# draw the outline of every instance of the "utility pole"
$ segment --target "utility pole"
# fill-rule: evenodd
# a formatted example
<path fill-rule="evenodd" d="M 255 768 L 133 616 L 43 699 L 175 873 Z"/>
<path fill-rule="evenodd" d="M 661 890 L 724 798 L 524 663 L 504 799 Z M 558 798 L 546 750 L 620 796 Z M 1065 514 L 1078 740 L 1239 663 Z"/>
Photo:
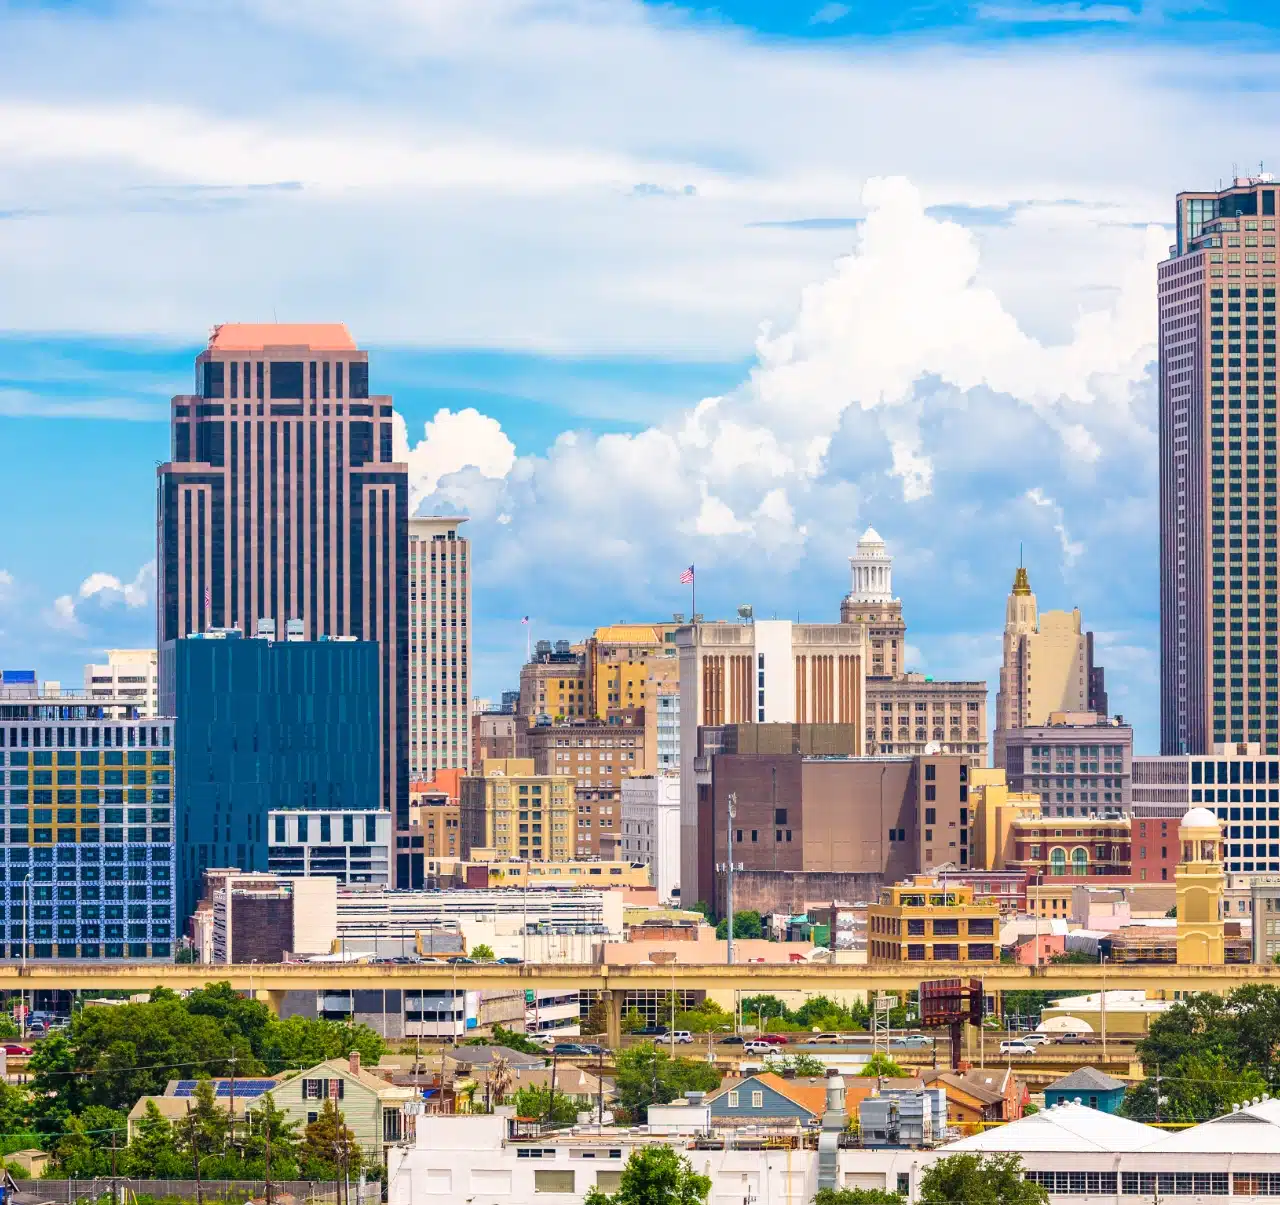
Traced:
<path fill-rule="evenodd" d="M 271 1178 L 271 1150 L 270 1113 L 268 1109 L 264 1114 L 264 1152 L 265 1174 L 265 1193 L 266 1205 L 273 1205 Z"/>
<path fill-rule="evenodd" d="M 202 1205 L 203 1199 L 200 1171 L 199 1144 L 195 1117 L 191 1109 L 190 1099 L 187 1101 L 187 1115 L 192 1149 L 194 1177 L 196 1185 L 196 1195 L 197 1205 Z"/>
<path fill-rule="evenodd" d="M 602 1048 L 598 1058 L 597 1080 L 598 1084 L 597 1096 L 598 1098 L 598 1125 L 603 1127 L 603 1050 Z"/>
<path fill-rule="evenodd" d="M 737 792 L 728 792 L 727 797 L 727 823 L 726 838 L 727 842 L 726 885 L 727 947 L 727 964 L 732 965 L 734 961 L 734 920 L 733 897 L 733 875 L 734 871 L 733 858 L 734 823 L 736 819 Z"/>
<path fill-rule="evenodd" d="M 558 1061 L 557 1056 L 553 1055 L 546 1121 L 549 1126 L 553 1120 L 555 1090 Z"/>

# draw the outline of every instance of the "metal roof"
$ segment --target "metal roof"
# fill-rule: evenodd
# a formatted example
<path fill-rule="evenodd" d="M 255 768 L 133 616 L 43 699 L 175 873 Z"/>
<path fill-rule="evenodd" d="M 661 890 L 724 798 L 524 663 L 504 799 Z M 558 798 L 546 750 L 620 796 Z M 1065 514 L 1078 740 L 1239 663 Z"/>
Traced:
<path fill-rule="evenodd" d="M 1162 1130 L 1075 1103 L 1065 1103 L 1002 1126 L 964 1138 L 939 1149 L 944 1153 L 971 1151 L 1004 1152 L 1105 1152 L 1116 1153 L 1141 1150 L 1150 1147 L 1162 1138 Z"/>

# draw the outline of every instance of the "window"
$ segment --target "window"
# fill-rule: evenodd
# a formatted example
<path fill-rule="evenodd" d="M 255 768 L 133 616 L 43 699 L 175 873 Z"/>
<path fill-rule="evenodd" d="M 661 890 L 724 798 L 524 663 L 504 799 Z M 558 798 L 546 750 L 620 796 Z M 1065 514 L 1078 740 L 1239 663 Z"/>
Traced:
<path fill-rule="evenodd" d="M 562 1170 L 538 1169 L 534 1171 L 534 1193 L 554 1193 L 571 1194 L 575 1192 L 575 1178 L 573 1169 Z"/>
<path fill-rule="evenodd" d="M 728 1094 L 727 1104 L 729 1108 L 737 1108 L 740 1104 L 740 1093 L 736 1090 L 731 1090 Z"/>
<path fill-rule="evenodd" d="M 751 1108 L 756 1109 L 763 1108 L 763 1092 L 760 1090 L 753 1090 L 752 1095 Z"/>

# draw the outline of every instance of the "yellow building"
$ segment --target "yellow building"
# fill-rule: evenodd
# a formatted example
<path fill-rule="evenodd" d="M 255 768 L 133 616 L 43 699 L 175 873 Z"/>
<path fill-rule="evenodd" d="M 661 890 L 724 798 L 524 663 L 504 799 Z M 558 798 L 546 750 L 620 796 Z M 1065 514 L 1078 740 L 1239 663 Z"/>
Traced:
<path fill-rule="evenodd" d="M 678 687 L 679 667 L 674 635 L 678 624 L 614 624 L 596 629 L 586 642 L 585 655 L 589 715 L 601 720 L 606 719 L 610 710 L 644 706 L 663 690 L 674 690 Z"/>
<path fill-rule="evenodd" d="M 867 907 L 868 962 L 1000 962 L 1000 946 L 998 938 L 999 906 L 993 901 L 977 902 L 972 885 L 951 883 L 929 876 L 914 876 L 912 880 L 882 888 L 878 902 Z"/>
<path fill-rule="evenodd" d="M 1017 821 L 1038 818 L 1041 809 L 1040 796 L 1036 793 L 1012 792 L 1008 789 L 1005 770 L 1001 768 L 975 768 L 970 770 L 969 800 L 972 811 L 972 863 L 975 869 L 990 870 L 1004 870 L 1015 858 L 1014 830 Z"/>
<path fill-rule="evenodd" d="M 487 848 L 501 856 L 539 860 L 568 861 L 572 858 L 575 826 L 575 779 L 563 775 L 536 775 L 532 758 L 485 760 L 479 776 L 461 778 L 460 807 L 463 858 L 474 848 Z"/>
<path fill-rule="evenodd" d="M 440 862 L 439 873 L 442 880 L 452 880 L 457 886 L 481 886 L 487 888 L 584 888 L 599 889 L 605 887 L 645 888 L 651 886 L 648 867 L 626 861 L 594 860 L 550 861 L 529 861 L 489 855 L 494 851 L 477 851 L 482 857 L 473 857 L 470 861 L 445 859 Z M 482 882 L 475 873 L 478 868 L 483 868 Z"/>
<path fill-rule="evenodd" d="M 1181 858 L 1175 870 L 1175 886 L 1177 902 L 1177 964 L 1206 965 L 1222 965 L 1225 961 L 1225 926 L 1223 916 L 1223 903 L 1225 892 L 1222 832 L 1218 817 L 1207 808 L 1193 808 L 1182 817 L 1179 827 Z"/>

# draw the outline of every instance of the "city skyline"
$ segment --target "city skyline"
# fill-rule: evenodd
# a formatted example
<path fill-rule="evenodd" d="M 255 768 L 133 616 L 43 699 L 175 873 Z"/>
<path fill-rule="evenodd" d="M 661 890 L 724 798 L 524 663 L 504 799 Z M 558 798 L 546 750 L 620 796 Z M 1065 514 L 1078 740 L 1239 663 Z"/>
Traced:
<path fill-rule="evenodd" d="M 0 427 L 10 457 L 0 505 L 28 516 L 0 544 L 0 658 L 70 683 L 106 648 L 146 646 L 153 577 L 148 546 L 153 462 L 166 458 L 163 398 L 186 391 L 190 362 L 212 324 L 269 318 L 345 322 L 375 362 L 376 390 L 394 396 L 417 501 L 432 513 L 465 513 L 476 552 L 472 692 L 493 697 L 515 683 L 529 613 L 537 636 L 577 639 L 601 622 L 659 620 L 688 606 L 678 570 L 698 564 L 700 610 L 729 617 L 745 601 L 758 612 L 824 621 L 858 534 L 872 523 L 890 542 L 911 621 L 909 665 L 942 678 L 996 680 L 1002 600 L 1020 542 L 1045 607 L 1080 607 L 1097 634 L 1114 709 L 1135 722 L 1140 750 L 1158 745 L 1154 267 L 1173 238 L 1173 198 L 1266 157 L 1269 129 L 1240 87 L 1205 84 L 1206 64 L 1225 53 L 1266 74 L 1276 22 L 1259 5 L 1231 2 L 1214 15 L 1150 4 L 886 6 L 805 15 L 743 0 L 717 9 L 617 4 L 532 13 L 494 3 L 484 45 L 443 5 L 427 27 L 388 20 L 353 33 L 340 5 L 328 25 L 298 14 L 285 26 L 255 10 L 226 11 L 200 30 L 211 49 L 236 47 L 237 72 L 262 84 L 252 124 L 229 77 L 179 89 L 154 65 L 190 40 L 183 16 L 132 4 L 33 6 L 3 17 L 8 175 L 0 178 L 0 270 L 14 285 L 0 302 Z M 590 115 L 543 97 L 550 77 L 581 88 L 585 60 L 615 64 Z M 513 63 L 535 109 L 517 115 L 482 96 L 493 62 Z M 367 63 L 403 63 L 376 93 L 359 93 L 343 55 L 354 36 Z M 333 67 L 301 98 L 261 57 L 284 64 L 305 53 Z M 1225 141 L 1200 100 L 1211 93 L 1217 110 L 1251 115 Z M 815 112 L 883 112 L 818 136 Z M 439 60 L 454 73 L 453 107 L 442 107 L 429 81 Z M 111 69 L 67 76 L 92 45 Z M 23 501 L 51 479 L 60 487 L 33 515 Z M 411 106 L 432 118 L 416 133 L 396 117 Z M 583 547 L 583 535 L 603 528 L 617 538 Z M 942 86 L 952 123 L 936 122 Z M 738 90 L 747 77 L 770 107 Z M 82 109 L 100 123 L 86 142 Z"/>

